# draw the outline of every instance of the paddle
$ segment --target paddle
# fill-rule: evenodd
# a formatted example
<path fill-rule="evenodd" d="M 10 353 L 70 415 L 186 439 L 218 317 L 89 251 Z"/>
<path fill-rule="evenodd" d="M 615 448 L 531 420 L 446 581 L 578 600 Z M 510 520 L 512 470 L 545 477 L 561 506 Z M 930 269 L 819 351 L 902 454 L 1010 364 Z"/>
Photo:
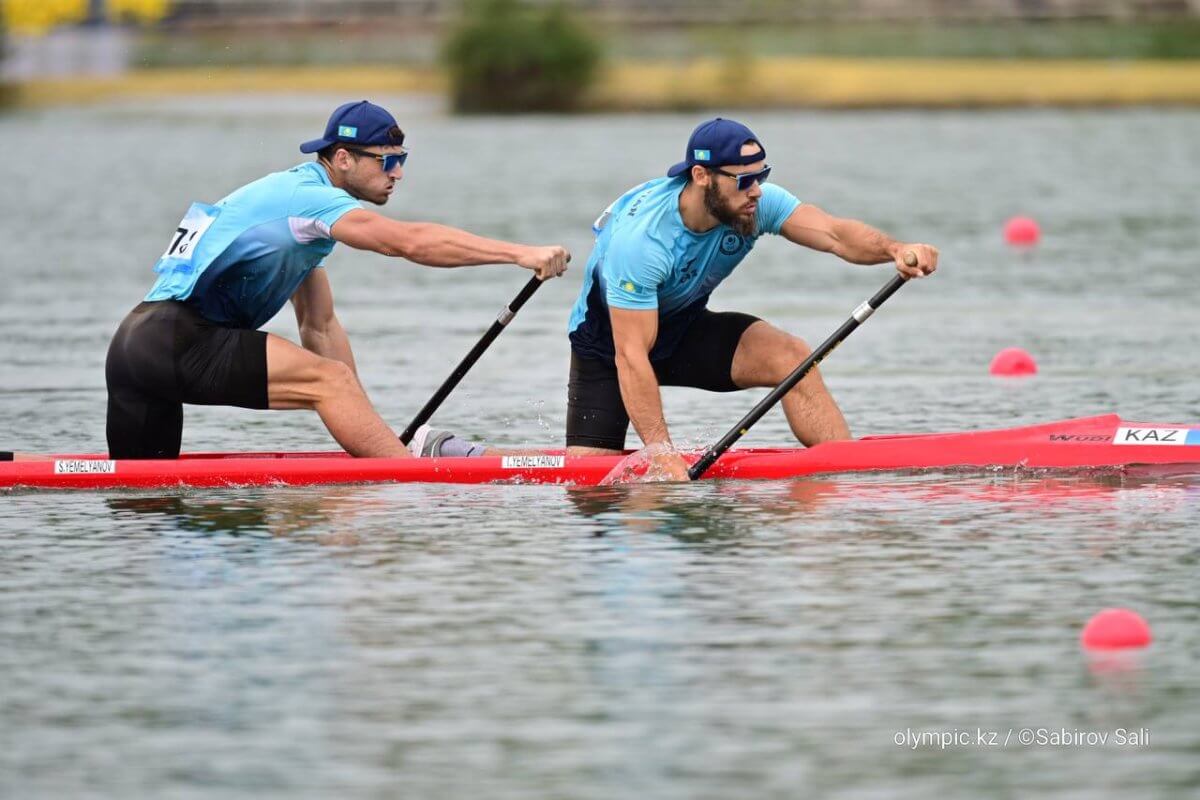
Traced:
<path fill-rule="evenodd" d="M 831 352 L 839 345 L 909 279 L 902 275 L 896 275 L 869 300 L 860 305 L 840 328 L 826 340 L 806 359 L 700 458 L 688 471 L 690 479 L 695 480 L 701 477 L 719 457 L 748 432 L 750 428 L 776 404 Z M 917 262 L 915 254 L 905 253 L 905 263 L 909 266 L 915 266 Z"/>
<path fill-rule="evenodd" d="M 499 314 L 488 330 L 456 367 L 450 375 L 413 419 L 400 436 L 400 441 L 406 445 L 410 443 L 418 428 L 429 420 L 443 402 L 491 344 L 542 284 L 542 280 L 535 276 L 531 278 L 517 295 Z"/>

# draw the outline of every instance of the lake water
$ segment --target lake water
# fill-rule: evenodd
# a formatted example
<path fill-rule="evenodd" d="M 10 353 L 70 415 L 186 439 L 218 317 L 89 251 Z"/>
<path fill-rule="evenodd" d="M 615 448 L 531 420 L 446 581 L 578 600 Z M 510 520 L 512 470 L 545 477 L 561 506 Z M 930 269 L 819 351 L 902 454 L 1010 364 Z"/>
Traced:
<path fill-rule="evenodd" d="M 806 797 L 1194 797 L 1200 782 L 1200 603 L 1197 598 L 1199 478 L 1193 475 L 1044 475 L 1004 473 L 899 475 L 615 488 L 420 485 L 148 493 L 0 494 L 0 797 Z M 1148 421 L 1199 421 L 1200 112 L 1138 110 L 974 113 L 757 113 L 742 115 L 765 141 L 776 181 L 807 201 L 943 249 L 943 267 L 933 279 L 908 286 L 822 366 L 856 434 L 980 428 L 1110 412 Z M 0 199 L 0 449 L 103 451 L 105 347 L 118 321 L 149 287 L 152 265 L 189 202 L 216 200 L 241 183 L 302 160 L 295 145 L 318 134 L 337 98 L 198 99 L 28 112 L 0 118 L 7 153 Z M 421 101 L 392 99 L 414 154 L 387 213 L 525 241 L 568 244 L 575 267 L 536 295 L 435 418 L 466 436 L 507 445 L 562 443 L 568 351 L 564 327 L 590 245 L 590 222 L 617 195 L 676 161 L 699 114 L 451 119 Z M 381 412 L 400 429 L 528 276 L 512 266 L 437 271 L 339 248 L 328 269 L 364 382 Z M 761 315 L 816 344 L 889 274 L 765 239 L 711 304 Z M 332 446 L 314 414 L 188 408 L 185 449 L 322 449 Z M 666 413 L 679 442 L 711 442 L 760 397 L 666 390 Z M 1124 658 L 1092 659 L 1077 646 L 1082 623 L 1106 606 L 1131 606 L 1150 620 L 1156 643 Z M 1030 349 L 1042 367 L 1036 379 L 1007 382 L 987 376 L 990 356 L 1010 344 Z M 1039 218 L 1046 238 L 1034 252 L 1013 252 L 1000 241 L 1003 220 L 1019 212 Z M 787 426 L 777 410 L 753 429 L 745 445 L 787 444 Z M 295 339 L 295 323 L 286 310 L 268 329 Z"/>

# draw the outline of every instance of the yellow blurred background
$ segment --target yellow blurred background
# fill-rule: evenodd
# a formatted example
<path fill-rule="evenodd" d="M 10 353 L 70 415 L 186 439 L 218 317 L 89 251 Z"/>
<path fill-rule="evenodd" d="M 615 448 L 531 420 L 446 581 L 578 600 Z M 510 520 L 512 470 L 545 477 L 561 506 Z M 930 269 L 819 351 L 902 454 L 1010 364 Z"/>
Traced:
<path fill-rule="evenodd" d="M 577 0 L 564 5 L 598 42 L 604 58 L 576 105 L 590 110 L 828 107 L 962 107 L 1046 105 L 1200 104 L 1200 0 L 963 0 L 959 2 L 867 0 L 817 1 L 746 0 L 736 3 L 705 0 Z M 340 91 L 348 86 L 380 92 L 438 94 L 448 90 L 447 66 L 441 54 L 446 35 L 469 6 L 445 0 L 0 0 L 6 40 L 3 74 L 8 104 L 38 106 L 187 93 Z"/>

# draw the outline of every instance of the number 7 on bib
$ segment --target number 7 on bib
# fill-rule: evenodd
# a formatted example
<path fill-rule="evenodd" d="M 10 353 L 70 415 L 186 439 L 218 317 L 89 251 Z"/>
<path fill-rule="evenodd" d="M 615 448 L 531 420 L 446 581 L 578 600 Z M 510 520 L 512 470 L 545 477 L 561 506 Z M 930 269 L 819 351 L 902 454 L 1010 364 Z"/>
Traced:
<path fill-rule="evenodd" d="M 219 214 L 220 209 L 201 203 L 193 203 L 173 233 L 166 249 L 160 259 L 160 264 L 165 261 L 173 261 L 177 264 L 191 264 L 193 256 L 202 238 Z"/>

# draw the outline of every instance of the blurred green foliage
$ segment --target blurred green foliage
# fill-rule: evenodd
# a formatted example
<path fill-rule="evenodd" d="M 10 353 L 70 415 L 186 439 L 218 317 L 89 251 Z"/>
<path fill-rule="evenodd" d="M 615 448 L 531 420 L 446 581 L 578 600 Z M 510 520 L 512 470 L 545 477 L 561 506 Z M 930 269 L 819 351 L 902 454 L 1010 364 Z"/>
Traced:
<path fill-rule="evenodd" d="M 609 60 L 644 59 L 684 60 L 713 55 L 729 60 L 745 57 L 808 56 L 867 57 L 1086 59 L 1200 59 L 1200 18 L 1183 18 L 1174 20 L 1123 21 L 1081 20 L 982 23 L 878 22 L 764 25 L 756 23 L 737 26 L 703 25 L 668 28 L 637 28 L 610 23 L 591 27 Z M 187 31 L 143 30 L 135 40 L 134 64 L 145 68 L 207 66 L 335 66 L 371 64 L 423 67 L 436 64 L 440 48 L 435 31 L 382 28 L 350 34 L 337 30 L 283 28 L 266 37 L 254 30 Z"/>
<path fill-rule="evenodd" d="M 448 37 L 443 53 L 449 74 L 452 108 L 463 113 L 565 111 L 579 107 L 596 74 L 602 55 L 600 42 L 571 17 L 563 4 L 535 8 L 519 0 L 474 0 L 466 5 L 463 17 Z"/>
<path fill-rule="evenodd" d="M 736 41 L 759 57 L 796 56 L 876 58 L 1083 59 L 1200 59 L 1200 18 L 1177 19 L 1115 21 L 1107 20 L 1064 20 L 993 22 L 950 22 L 935 20 L 884 22 L 866 21 L 767 25 L 751 22 L 736 29 Z M 729 26 L 697 26 L 672 30 L 629 30 L 613 40 L 609 57 L 617 59 L 651 53 L 660 58 L 686 58 L 727 53 L 731 36 Z"/>

